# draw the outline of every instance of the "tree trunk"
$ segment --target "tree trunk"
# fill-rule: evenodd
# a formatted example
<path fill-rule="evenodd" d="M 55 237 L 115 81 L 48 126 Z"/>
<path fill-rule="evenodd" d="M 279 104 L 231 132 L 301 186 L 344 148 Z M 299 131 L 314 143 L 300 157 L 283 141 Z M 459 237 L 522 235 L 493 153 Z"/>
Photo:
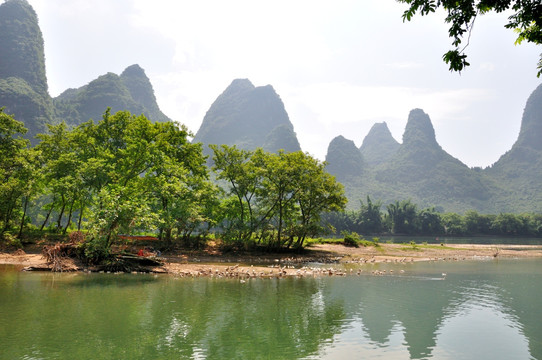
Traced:
<path fill-rule="evenodd" d="M 24 225 L 25 218 L 27 210 L 28 200 L 28 196 L 26 196 L 25 199 L 23 209 L 23 215 L 21 221 L 20 228 L 18 236 L 18 238 L 21 238 Z"/>
<path fill-rule="evenodd" d="M 75 201 L 75 199 L 74 198 L 70 206 L 69 214 L 67 223 L 63 231 L 64 234 L 66 234 L 67 230 L 71 222 L 73 208 Z"/>
<path fill-rule="evenodd" d="M 62 229 L 61 222 L 63 215 L 63 213 L 65 209 L 65 199 L 63 194 L 62 196 L 62 207 L 57 220 L 57 231 L 59 231 Z"/>
<path fill-rule="evenodd" d="M 48 221 L 52 211 L 52 206 L 51 208 L 47 214 L 47 215 L 44 222 L 43 223 L 40 229 L 40 232 L 44 230 L 43 229 Z"/>
<path fill-rule="evenodd" d="M 82 204 L 81 207 L 79 216 L 78 225 L 78 231 L 80 231 L 81 227 L 82 220 L 84 208 L 84 204 Z"/>

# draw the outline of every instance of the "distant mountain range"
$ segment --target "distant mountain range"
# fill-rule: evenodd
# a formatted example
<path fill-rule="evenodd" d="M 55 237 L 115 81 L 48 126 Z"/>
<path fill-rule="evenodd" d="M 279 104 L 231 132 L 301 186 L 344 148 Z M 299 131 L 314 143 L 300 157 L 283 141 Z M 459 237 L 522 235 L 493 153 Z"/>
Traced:
<path fill-rule="evenodd" d="M 528 98 L 524 112 L 519 136 L 512 149 L 505 154 L 492 166 L 485 169 L 476 168 L 472 169 L 444 151 L 436 141 L 435 133 L 429 116 L 420 109 L 415 109 L 410 112 L 401 145 L 392 138 L 386 123 L 375 124 L 357 151 L 353 150 L 353 143 L 340 136 L 332 140 L 327 152 L 328 171 L 337 177 L 345 186 L 351 205 L 356 206 L 356 199 L 364 200 L 368 194 L 373 200 L 382 200 L 384 205 L 397 200 L 410 199 L 421 207 L 435 207 L 443 211 L 463 212 L 467 210 L 477 210 L 484 213 L 513 212 L 542 212 L 542 84 Z M 356 174 L 352 174 L 352 169 L 363 169 Z"/>
<path fill-rule="evenodd" d="M 512 212 L 542 212 L 542 84 L 529 97 L 523 115 L 520 134 L 514 146 L 492 166 L 486 169 L 470 168 L 444 151 L 437 142 L 430 116 L 420 109 L 410 111 L 401 144 L 394 139 L 385 123 L 375 123 L 358 149 L 352 141 L 340 135 L 330 142 L 326 158 L 328 171 L 344 184 L 351 208 L 356 206 L 369 195 L 373 201 L 381 200 L 384 205 L 398 200 L 410 199 L 421 207 L 435 207 L 442 211 L 463 212 L 470 209 L 485 213 Z M 46 124 L 64 121 L 69 125 L 77 125 L 90 119 L 99 120 L 107 107 L 111 107 L 113 112 L 124 109 L 136 114 L 144 114 L 153 121 L 171 121 L 159 109 L 150 80 L 139 65 L 128 66 L 120 75 L 108 73 L 77 89 L 68 89 L 54 99 L 49 96 L 45 68 L 43 41 L 36 14 L 26 0 L 8 0 L 0 6 L 0 107 L 5 106 L 7 113 L 24 122 L 29 131 L 27 136 L 35 142 L 35 134 L 47 131 Z M 247 79 L 235 79 L 217 98 L 207 112 L 193 141 L 203 143 L 204 153 L 210 154 L 209 144 L 227 144 L 250 150 L 260 147 L 273 152 L 282 149 L 289 152 L 301 149 L 292 123 L 280 98 L 271 85 L 256 87 Z"/>

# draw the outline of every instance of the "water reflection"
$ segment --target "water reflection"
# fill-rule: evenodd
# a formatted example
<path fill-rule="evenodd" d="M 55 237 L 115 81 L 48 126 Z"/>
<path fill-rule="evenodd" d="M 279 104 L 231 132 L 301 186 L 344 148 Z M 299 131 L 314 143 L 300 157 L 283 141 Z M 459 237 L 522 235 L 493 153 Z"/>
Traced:
<path fill-rule="evenodd" d="M 340 299 L 328 301 L 327 289 L 316 280 L 298 281 L 294 279 L 248 281 L 244 284 L 231 280 L 159 278 L 159 282 L 143 274 L 141 286 L 125 286 L 132 283 L 131 275 L 114 275 L 120 286 L 111 287 L 110 276 L 102 287 L 95 285 L 102 276 L 91 279 L 86 274 L 74 279 L 62 276 L 54 278 L 44 275 L 29 274 L 29 276 L 2 276 L 8 279 L 18 277 L 20 281 L 3 281 L 0 302 L 0 321 L 10 326 L 0 328 L 0 349 L 6 349 L 1 358 L 40 358 L 77 359 L 116 358 L 149 359 L 164 358 L 254 359 L 258 358 L 287 359 L 306 356 L 318 352 L 320 345 L 329 342 L 340 329 L 345 314 Z M 81 286 L 90 280 L 89 286 Z"/>
<path fill-rule="evenodd" d="M 167 276 L 137 275 L 69 275 L 0 273 L 0 322 L 9 326 L 0 327 L 0 346 L 3 358 L 97 359 L 102 358 L 163 359 L 177 358 L 234 359 L 350 359 L 354 358 L 419 359 L 511 359 L 542 359 L 542 311 L 538 306 L 542 291 L 542 262 L 537 260 L 447 263 L 441 262 L 403 265 L 404 274 L 394 267 L 396 275 L 377 277 L 371 275 L 330 278 L 288 279 L 254 279 L 244 283 L 231 279 L 178 279 Z M 381 270 L 394 269 L 389 265 L 376 265 Z"/>

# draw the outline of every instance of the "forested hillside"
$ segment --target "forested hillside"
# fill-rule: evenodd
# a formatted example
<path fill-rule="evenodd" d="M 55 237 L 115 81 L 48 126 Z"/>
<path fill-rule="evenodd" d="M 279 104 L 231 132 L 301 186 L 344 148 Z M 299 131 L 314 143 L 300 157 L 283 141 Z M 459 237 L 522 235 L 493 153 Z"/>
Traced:
<path fill-rule="evenodd" d="M 511 150 L 506 153 L 491 167 L 483 171 L 489 176 L 497 181 L 504 190 L 498 193 L 495 200 L 496 208 L 511 212 L 542 211 L 542 93 L 542 84 L 529 96 L 524 111 L 519 135 Z"/>
<path fill-rule="evenodd" d="M 106 107 L 111 107 L 112 111 L 126 110 L 138 114 L 144 114 L 152 121 L 162 122 L 170 120 L 158 107 L 152 86 L 143 69 L 138 64 L 127 67 L 120 76 L 113 73 L 106 74 L 77 89 L 68 89 L 54 99 L 56 117 L 58 121 L 63 121 L 71 125 L 77 125 L 90 119 L 99 120 Z"/>
<path fill-rule="evenodd" d="M 364 139 L 360 149 L 364 159 L 369 165 L 378 165 L 388 160 L 396 153 L 400 146 L 400 144 L 394 139 L 385 122 L 374 124 L 367 135 Z"/>
<path fill-rule="evenodd" d="M 16 116 L 19 120 L 24 122 L 28 130 L 26 137 L 33 140 L 35 135 L 46 130 L 46 124 L 53 122 L 53 108 L 52 101 L 49 95 L 45 69 L 44 44 L 36 13 L 30 5 L 24 0 L 9 0 L 0 5 L 0 107 L 5 107 L 5 111 Z"/>
<path fill-rule="evenodd" d="M 329 145 L 326 157 L 327 167 L 326 165 L 326 170 L 337 177 L 338 180 L 342 182 L 346 181 L 350 178 L 354 177 L 358 177 L 363 174 L 364 160 L 362 155 L 352 140 L 348 140 L 342 136 L 338 136 L 333 139 Z"/>

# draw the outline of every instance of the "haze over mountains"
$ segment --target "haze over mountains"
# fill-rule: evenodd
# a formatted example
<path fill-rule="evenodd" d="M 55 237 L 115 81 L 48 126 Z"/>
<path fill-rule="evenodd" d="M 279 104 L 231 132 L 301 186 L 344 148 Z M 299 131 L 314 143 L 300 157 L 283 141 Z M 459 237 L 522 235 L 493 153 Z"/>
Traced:
<path fill-rule="evenodd" d="M 330 142 L 326 158 L 328 171 L 344 184 L 351 207 L 358 207 L 358 201 L 370 196 L 373 201 L 380 200 L 385 204 L 399 200 L 410 199 L 421 207 L 434 206 L 443 211 L 463 212 L 471 209 L 483 212 L 542 212 L 542 89 L 542 84 L 529 97 L 523 116 L 519 137 L 513 147 L 488 169 L 472 169 L 450 155 L 438 144 L 430 117 L 421 108 L 410 111 L 401 143 L 394 140 L 385 122 L 375 124 L 364 139 L 361 147 L 357 148 L 352 140 L 340 135 Z M 46 131 L 46 124 L 63 121 L 72 126 L 91 119 L 98 120 L 108 106 L 114 112 L 124 109 L 136 114 L 144 114 L 153 121 L 171 121 L 159 108 L 150 81 L 139 65 L 128 66 L 120 75 L 108 73 L 76 89 L 68 89 L 54 99 L 49 96 L 45 69 L 43 40 L 35 12 L 25 0 L 9 0 L 0 5 L 0 106 L 6 106 L 5 111 L 24 123 L 29 129 L 27 136 L 35 142 L 34 135 Z M 282 101 L 271 85 L 255 87 L 248 79 L 235 79 L 211 104 L 193 141 L 204 143 L 204 153 L 210 154 L 207 144 L 227 144 L 250 150 L 261 147 L 269 151 L 297 151 L 301 149 L 294 128 Z"/>

